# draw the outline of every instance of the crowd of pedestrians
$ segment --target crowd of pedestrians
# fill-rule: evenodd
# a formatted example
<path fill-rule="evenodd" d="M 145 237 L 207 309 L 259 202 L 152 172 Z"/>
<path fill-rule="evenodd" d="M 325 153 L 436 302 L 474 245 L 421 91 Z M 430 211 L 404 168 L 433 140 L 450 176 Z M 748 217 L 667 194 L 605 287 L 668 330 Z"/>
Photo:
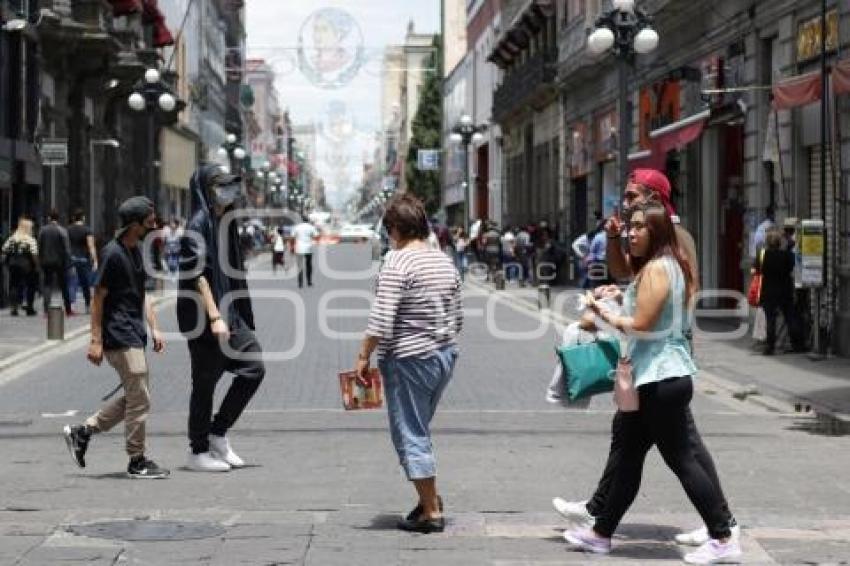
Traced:
<path fill-rule="evenodd" d="M 610 446 L 605 468 L 592 496 L 585 500 L 552 499 L 556 511 L 573 523 L 563 536 L 574 549 L 599 554 L 611 552 L 613 535 L 638 493 L 645 457 L 656 446 L 704 522 L 701 527 L 675 536 L 676 543 L 699 547 L 684 557 L 687 563 L 710 564 L 740 559 L 740 528 L 723 491 L 716 464 L 703 441 L 690 406 L 698 370 L 693 353 L 690 307 L 700 284 L 695 240 L 679 222 L 671 200 L 672 187 L 666 176 L 657 170 L 637 169 L 628 177 L 621 206 L 573 243 L 573 253 L 581 260 L 581 286 L 589 290 L 581 332 L 617 337 L 620 345 Z M 397 524 L 401 530 L 425 533 L 442 532 L 445 527 L 445 502 L 438 491 L 430 425 L 459 357 L 457 338 L 463 323 L 461 296 L 465 272 L 476 262 L 520 285 L 536 281 L 544 264 L 562 265 L 547 224 L 499 228 L 494 222 L 476 221 L 468 234 L 460 227 L 451 229 L 427 217 L 422 202 L 407 193 L 391 198 L 382 221 L 391 245 L 377 277 L 374 301 L 356 362 L 358 381 L 368 387 L 372 354 L 376 352 L 386 394 L 390 436 L 400 464 L 417 495 L 416 506 Z M 181 273 L 177 314 L 180 330 L 187 335 L 191 370 L 188 433 L 188 470 L 222 473 L 246 465 L 234 451 L 227 435 L 257 391 L 265 374 L 245 273 L 246 226 L 222 225 L 226 213 L 236 207 L 241 191 L 237 179 L 212 166 L 204 166 L 192 178 L 193 215 L 185 230 L 178 221 L 158 232 L 164 270 Z M 54 210 L 35 239 L 31 219 L 23 218 L 1 249 L 13 286 L 12 311 L 32 314 L 39 270 L 43 274 L 45 302 L 57 291 L 63 294 L 66 311 L 72 313 L 65 277 L 71 268 L 83 283 L 93 278 L 94 294 L 84 289 L 86 308 L 92 310 L 92 339 L 87 358 L 98 366 L 105 358 L 118 374 L 124 394 L 81 423 L 65 427 L 64 436 L 75 462 L 83 467 L 90 439 L 124 421 L 130 477 L 163 478 L 170 474 L 145 455 L 145 422 L 151 407 L 145 352 L 149 326 L 154 352 L 164 348 L 155 316 L 145 295 L 145 272 L 139 244 L 156 225 L 152 202 L 135 196 L 120 207 L 121 229 L 99 255 L 82 212 L 75 212 L 67 230 Z M 805 348 L 803 334 L 793 305 L 795 256 L 793 234 L 765 224 L 753 270 L 762 275 L 759 303 L 767 319 L 766 354 L 775 348 L 777 313 L 782 312 L 795 350 Z M 284 265 L 287 250 L 296 256 L 299 287 L 312 286 L 312 254 L 319 232 L 306 218 L 289 230 L 273 229 L 269 235 L 274 268 Z M 218 410 L 214 410 L 215 389 L 225 371 L 235 376 Z M 237 270 L 225 270 L 221 257 Z M 558 388 L 570 378 L 562 374 Z"/>
<path fill-rule="evenodd" d="M 2 264 L 8 277 L 10 315 L 18 316 L 22 306 L 28 316 L 36 316 L 35 297 L 41 294 L 43 312 L 46 313 L 50 304 L 60 296 L 66 317 L 79 314 L 73 307 L 78 295 L 82 295 L 86 315 L 91 312 L 92 291 L 103 251 L 98 249 L 97 238 L 89 226 L 84 211 L 78 208 L 72 211 L 67 225 L 62 224 L 62 215 L 56 210 L 49 211 L 41 228 L 35 234 L 35 220 L 27 215 L 19 216 L 15 231 L 2 243 Z M 184 229 L 184 221 L 175 218 L 167 224 L 157 224 L 153 230 L 156 234 L 152 241 L 150 263 L 157 272 L 167 273 L 174 277 L 178 269 L 179 245 Z"/>

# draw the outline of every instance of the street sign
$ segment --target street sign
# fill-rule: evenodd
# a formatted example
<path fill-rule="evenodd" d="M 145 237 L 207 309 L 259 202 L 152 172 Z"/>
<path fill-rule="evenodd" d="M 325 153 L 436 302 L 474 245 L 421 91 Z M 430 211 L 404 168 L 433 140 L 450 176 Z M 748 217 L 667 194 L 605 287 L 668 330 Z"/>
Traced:
<path fill-rule="evenodd" d="M 417 156 L 417 168 L 421 171 L 439 171 L 440 167 L 440 150 L 436 149 L 419 149 Z"/>
<path fill-rule="evenodd" d="M 47 166 L 65 166 L 68 162 L 68 144 L 67 139 L 54 139 L 50 140 L 45 140 L 40 147 L 40 152 L 42 165 Z"/>
<path fill-rule="evenodd" d="M 822 287 L 824 283 L 824 269 L 823 256 L 825 245 L 825 237 L 824 222 L 820 220 L 803 220 L 801 224 L 801 256 L 802 270 L 801 278 L 803 287 Z"/>

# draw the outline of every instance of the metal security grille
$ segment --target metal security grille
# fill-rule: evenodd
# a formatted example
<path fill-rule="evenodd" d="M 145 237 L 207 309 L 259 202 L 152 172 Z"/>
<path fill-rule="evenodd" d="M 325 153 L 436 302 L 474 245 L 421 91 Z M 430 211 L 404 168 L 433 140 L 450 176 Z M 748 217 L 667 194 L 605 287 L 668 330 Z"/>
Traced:
<path fill-rule="evenodd" d="M 834 159 L 830 145 L 826 145 L 826 152 L 822 151 L 822 147 L 818 145 L 810 147 L 809 154 L 810 188 L 810 218 L 815 219 L 823 218 L 821 210 L 821 192 L 825 190 L 826 202 L 825 230 L 827 239 L 826 278 L 825 284 L 826 302 L 826 311 L 830 317 L 835 311 L 835 273 L 838 231 L 836 222 L 837 218 L 836 213 L 837 207 L 835 185 L 835 172 Z M 821 161 L 826 158 L 826 185 L 822 188 L 820 172 Z"/>

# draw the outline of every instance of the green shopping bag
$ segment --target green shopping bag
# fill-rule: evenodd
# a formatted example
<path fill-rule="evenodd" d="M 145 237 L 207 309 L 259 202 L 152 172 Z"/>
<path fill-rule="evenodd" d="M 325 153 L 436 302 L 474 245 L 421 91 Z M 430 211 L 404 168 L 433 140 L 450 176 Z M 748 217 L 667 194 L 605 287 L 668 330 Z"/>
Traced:
<path fill-rule="evenodd" d="M 573 401 L 599 393 L 612 391 L 614 386 L 614 374 L 620 354 L 619 340 L 611 338 L 598 340 L 590 343 L 568 346 L 556 347 L 556 354 L 561 363 L 567 385 L 567 396 Z"/>

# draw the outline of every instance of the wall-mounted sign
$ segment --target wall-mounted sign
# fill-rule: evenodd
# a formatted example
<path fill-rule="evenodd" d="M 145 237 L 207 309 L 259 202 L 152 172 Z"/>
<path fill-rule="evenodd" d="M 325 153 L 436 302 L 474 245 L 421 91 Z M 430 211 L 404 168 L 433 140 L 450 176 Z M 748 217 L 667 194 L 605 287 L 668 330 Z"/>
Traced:
<path fill-rule="evenodd" d="M 817 16 L 800 24 L 797 36 L 797 62 L 803 62 L 819 56 L 821 51 L 821 17 Z M 828 53 L 837 49 L 839 36 L 838 23 L 839 21 L 837 9 L 833 9 L 827 12 L 826 19 L 826 49 Z"/>
<path fill-rule="evenodd" d="M 641 89 L 639 102 L 640 112 L 639 120 L 640 132 L 640 149 L 650 149 L 651 143 L 649 135 L 651 131 L 680 120 L 680 108 L 681 88 L 678 80 L 665 80 Z"/>
<path fill-rule="evenodd" d="M 596 151 L 595 155 L 597 163 L 615 159 L 618 147 L 618 120 L 616 110 L 612 109 L 597 116 L 594 127 L 594 139 Z"/>
<path fill-rule="evenodd" d="M 825 246 L 825 233 L 823 220 L 803 220 L 801 224 L 801 278 L 803 287 L 822 287 L 824 283 L 824 266 L 823 257 Z"/>
<path fill-rule="evenodd" d="M 417 168 L 421 171 L 439 171 L 440 167 L 440 150 L 436 149 L 419 149 L 417 155 Z"/>
<path fill-rule="evenodd" d="M 568 143 L 568 165 L 570 177 L 574 178 L 583 176 L 588 174 L 590 170 L 590 148 L 588 130 L 588 126 L 586 122 L 577 122 L 570 127 L 567 131 L 569 136 Z"/>
<path fill-rule="evenodd" d="M 68 144 L 67 139 L 50 139 L 42 142 L 39 148 L 41 159 L 42 166 L 65 166 L 68 162 Z"/>

